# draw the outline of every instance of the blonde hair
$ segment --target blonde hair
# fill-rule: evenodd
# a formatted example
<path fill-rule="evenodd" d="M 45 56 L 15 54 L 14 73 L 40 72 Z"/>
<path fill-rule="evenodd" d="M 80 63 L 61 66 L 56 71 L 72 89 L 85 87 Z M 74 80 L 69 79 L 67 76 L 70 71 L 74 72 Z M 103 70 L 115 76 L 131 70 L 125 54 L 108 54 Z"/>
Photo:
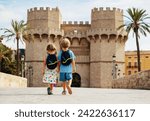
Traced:
<path fill-rule="evenodd" d="M 49 51 L 55 51 L 56 49 L 55 45 L 51 43 L 49 45 L 48 43 L 46 50 Z"/>
<path fill-rule="evenodd" d="M 60 43 L 61 48 L 69 48 L 70 46 L 70 42 L 68 38 L 66 38 L 62 39 L 62 41 Z"/>

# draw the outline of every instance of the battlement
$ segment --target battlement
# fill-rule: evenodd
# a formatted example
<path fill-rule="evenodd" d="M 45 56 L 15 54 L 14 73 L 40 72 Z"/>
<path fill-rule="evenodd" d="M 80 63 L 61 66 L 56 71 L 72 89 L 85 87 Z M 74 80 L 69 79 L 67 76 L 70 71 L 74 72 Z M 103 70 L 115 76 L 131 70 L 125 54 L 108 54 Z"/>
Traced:
<path fill-rule="evenodd" d="M 40 34 L 38 35 L 46 34 L 51 35 L 49 34 L 60 35 L 64 35 L 64 30 L 55 29 L 51 29 L 47 28 L 43 29 L 35 28 L 37 29 L 31 29 L 27 32 L 29 33 L 32 34 Z"/>
<path fill-rule="evenodd" d="M 58 7 L 54 8 L 46 7 L 38 7 L 40 8 L 35 7 L 33 8 L 28 9 L 28 12 L 34 12 L 39 11 L 37 12 L 42 11 L 59 11 L 59 8 Z"/>
<path fill-rule="evenodd" d="M 110 28 L 101 28 L 97 29 L 93 29 L 87 30 L 87 35 L 91 35 L 102 34 L 108 34 L 112 33 L 117 34 L 117 31 L 114 30 Z"/>
<path fill-rule="evenodd" d="M 101 11 L 105 12 L 110 11 L 114 12 L 118 12 L 123 13 L 123 10 L 118 8 L 113 8 L 107 7 L 105 8 L 102 7 L 98 8 L 94 8 L 93 7 L 92 12 L 103 12 Z"/>
<path fill-rule="evenodd" d="M 89 21 L 63 21 L 63 25 L 90 25 Z"/>

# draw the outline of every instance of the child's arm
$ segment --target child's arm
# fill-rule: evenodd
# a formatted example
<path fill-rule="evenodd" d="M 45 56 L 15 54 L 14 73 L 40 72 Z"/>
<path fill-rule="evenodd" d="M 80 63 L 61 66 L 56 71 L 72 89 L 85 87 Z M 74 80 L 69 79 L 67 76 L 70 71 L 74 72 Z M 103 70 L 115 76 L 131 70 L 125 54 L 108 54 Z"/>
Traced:
<path fill-rule="evenodd" d="M 57 67 L 57 71 L 59 74 L 60 70 L 60 61 L 58 61 Z"/>
<path fill-rule="evenodd" d="M 43 61 L 44 59 L 43 64 L 42 73 L 44 76 L 46 65 L 46 60 L 44 56 L 44 58 Z"/>
<path fill-rule="evenodd" d="M 61 56 L 60 51 L 59 51 L 57 59 L 58 60 L 57 69 L 58 74 L 60 71 L 60 66 L 61 62 L 60 64 Z"/>

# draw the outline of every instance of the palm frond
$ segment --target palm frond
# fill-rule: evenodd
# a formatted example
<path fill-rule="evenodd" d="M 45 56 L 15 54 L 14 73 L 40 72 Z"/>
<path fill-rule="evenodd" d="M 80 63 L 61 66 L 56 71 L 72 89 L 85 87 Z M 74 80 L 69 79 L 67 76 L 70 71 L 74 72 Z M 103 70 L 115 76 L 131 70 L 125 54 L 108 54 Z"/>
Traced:
<path fill-rule="evenodd" d="M 127 25 L 125 24 L 124 24 L 120 26 L 116 29 L 119 30 Z"/>
<path fill-rule="evenodd" d="M 11 62 L 8 57 L 5 56 L 2 57 L 4 60 L 5 61 L 9 63 Z"/>
<path fill-rule="evenodd" d="M 123 15 L 124 17 L 131 21 L 133 21 L 131 18 L 125 15 Z"/>
<path fill-rule="evenodd" d="M 150 28 L 150 24 L 144 23 L 146 22 L 141 22 L 140 25 L 144 25 L 146 27 Z"/>
<path fill-rule="evenodd" d="M 141 29 L 142 29 L 147 32 L 150 33 L 150 29 L 148 27 L 141 25 Z"/>
<path fill-rule="evenodd" d="M 146 32 L 141 28 L 139 30 L 141 34 L 144 34 L 142 35 L 147 36 Z"/>

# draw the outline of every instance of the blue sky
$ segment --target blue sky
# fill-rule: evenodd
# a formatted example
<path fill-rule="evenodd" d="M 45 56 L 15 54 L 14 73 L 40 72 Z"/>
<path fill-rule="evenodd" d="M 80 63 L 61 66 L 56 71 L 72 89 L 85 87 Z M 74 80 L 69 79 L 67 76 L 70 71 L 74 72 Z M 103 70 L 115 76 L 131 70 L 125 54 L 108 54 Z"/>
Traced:
<path fill-rule="evenodd" d="M 27 8 L 28 9 L 35 7 L 49 7 L 53 8 L 57 6 L 59 6 L 60 9 L 62 14 L 63 20 L 64 21 L 90 21 L 90 13 L 92 8 L 97 7 L 116 7 L 124 10 L 124 14 L 126 14 L 126 9 L 131 7 L 135 7 L 145 9 L 149 15 L 150 17 L 150 9 L 149 4 L 150 6 L 150 1 L 148 0 L 0 0 L 0 28 L 4 28 L 2 27 L 9 28 L 10 26 L 10 21 L 13 19 L 22 20 L 22 19 L 26 21 Z M 141 50 L 150 50 L 150 35 L 146 36 L 148 37 L 141 37 L 140 40 L 140 46 Z M 128 50 L 136 50 L 136 47 L 134 39 L 133 39 L 131 35 L 126 43 L 126 45 L 125 49 Z M 14 48 L 16 47 L 16 43 L 4 42 L 6 45 L 12 48 Z M 22 48 L 26 45 L 20 45 L 21 49 Z M 2 34 L 1 31 L 0 34 Z"/>

